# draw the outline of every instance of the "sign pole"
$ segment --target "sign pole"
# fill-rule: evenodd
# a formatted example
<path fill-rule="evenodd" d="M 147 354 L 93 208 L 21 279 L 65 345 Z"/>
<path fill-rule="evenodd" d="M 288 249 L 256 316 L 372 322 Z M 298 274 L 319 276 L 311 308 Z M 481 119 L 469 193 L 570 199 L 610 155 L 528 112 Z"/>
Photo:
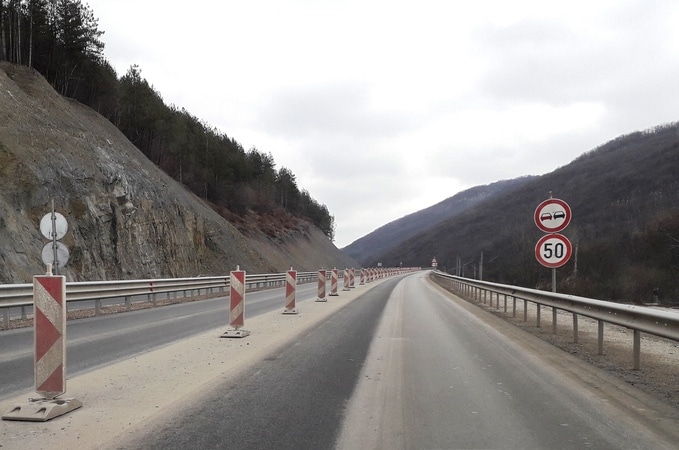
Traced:
<path fill-rule="evenodd" d="M 547 234 L 540 239 L 537 244 L 535 250 L 535 255 L 538 261 L 544 266 L 552 269 L 552 292 L 556 292 L 557 286 L 556 268 L 564 265 L 570 258 L 572 251 L 572 246 L 569 240 L 564 236 L 557 233 L 569 226 L 572 216 L 572 212 L 569 205 L 564 200 L 553 198 L 551 191 L 549 198 L 539 204 L 534 213 L 534 222 L 539 229 Z"/>

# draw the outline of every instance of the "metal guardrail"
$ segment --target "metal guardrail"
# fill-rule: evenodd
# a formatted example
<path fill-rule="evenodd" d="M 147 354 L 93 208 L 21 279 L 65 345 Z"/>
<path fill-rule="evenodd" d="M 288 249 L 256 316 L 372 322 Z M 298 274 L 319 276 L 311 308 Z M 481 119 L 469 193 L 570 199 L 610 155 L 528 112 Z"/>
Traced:
<path fill-rule="evenodd" d="M 679 314 L 640 306 L 622 304 L 565 294 L 554 293 L 533 289 L 463 278 L 433 270 L 432 275 L 448 283 L 449 288 L 472 298 L 486 302 L 489 293 L 491 307 L 495 296 L 499 310 L 500 295 L 504 296 L 504 311 L 507 312 L 507 297 L 513 300 L 513 316 L 516 317 L 516 299 L 534 303 L 537 307 L 537 326 L 540 327 L 540 306 L 552 307 L 552 331 L 556 335 L 558 310 L 573 313 L 573 342 L 578 343 L 578 316 L 584 316 L 598 321 L 598 353 L 603 355 L 604 323 L 625 327 L 634 331 L 633 346 L 634 369 L 639 369 L 640 363 L 641 342 L 640 337 L 642 332 L 676 341 L 679 341 Z M 527 309 L 524 305 L 524 321 L 528 320 L 526 314 Z"/>
<path fill-rule="evenodd" d="M 165 294 L 169 297 L 172 292 L 176 294 L 183 291 L 185 296 L 188 291 L 190 297 L 196 291 L 199 296 L 203 290 L 208 294 L 212 294 L 216 288 L 220 292 L 225 293 L 230 286 L 230 276 L 221 276 L 186 278 L 109 281 L 66 282 L 66 299 L 67 303 L 87 301 L 95 301 L 95 315 L 101 315 L 101 301 L 107 299 L 124 298 L 127 309 L 131 309 L 131 297 L 147 295 L 149 301 L 155 303 L 158 294 Z M 27 318 L 26 308 L 33 306 L 33 283 L 0 285 L 0 308 L 3 312 L 5 329 L 10 327 L 10 308 L 22 308 L 21 317 Z M 268 288 L 285 285 L 286 279 L 286 273 L 277 273 L 273 274 L 246 274 L 245 284 L 248 289 Z M 419 268 L 375 268 L 366 270 L 371 272 L 376 278 L 406 271 L 419 270 Z M 318 281 L 318 271 L 313 272 L 297 272 L 297 283 L 302 284 Z M 326 270 L 326 279 L 330 280 L 332 276 L 332 270 Z M 338 270 L 338 278 L 344 278 L 344 271 Z M 354 274 L 359 270 L 354 269 Z"/>
<path fill-rule="evenodd" d="M 111 281 L 66 282 L 66 295 L 67 303 L 86 301 L 95 301 L 95 314 L 100 315 L 101 299 L 124 298 L 129 308 L 131 297 L 145 295 L 155 303 L 157 294 L 169 294 L 181 292 L 202 293 L 211 294 L 215 292 L 226 292 L 230 285 L 230 276 L 184 278 L 158 279 Z M 17 284 L 0 285 L 0 307 L 3 311 L 5 329 L 9 327 L 10 317 L 10 308 L 22 308 L 33 307 L 33 283 Z M 284 285 L 286 278 L 286 273 L 279 274 L 255 274 L 246 276 L 246 286 L 250 289 L 256 289 Z M 301 284 L 317 281 L 318 272 L 297 272 L 297 282 Z M 25 316 L 25 310 L 22 310 L 22 316 Z"/>

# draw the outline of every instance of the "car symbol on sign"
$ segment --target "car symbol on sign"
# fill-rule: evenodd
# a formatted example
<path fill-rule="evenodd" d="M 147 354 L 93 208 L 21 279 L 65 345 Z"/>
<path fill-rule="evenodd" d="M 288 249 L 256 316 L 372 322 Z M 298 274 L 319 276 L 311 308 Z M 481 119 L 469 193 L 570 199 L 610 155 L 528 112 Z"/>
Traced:
<path fill-rule="evenodd" d="M 564 211 L 556 211 L 555 213 L 554 211 L 553 218 L 556 219 L 565 219 L 566 217 L 566 215 Z"/>
<path fill-rule="evenodd" d="M 542 221 L 551 220 L 552 218 L 552 214 L 547 212 L 548 213 L 542 213 L 540 217 L 541 222 Z"/>

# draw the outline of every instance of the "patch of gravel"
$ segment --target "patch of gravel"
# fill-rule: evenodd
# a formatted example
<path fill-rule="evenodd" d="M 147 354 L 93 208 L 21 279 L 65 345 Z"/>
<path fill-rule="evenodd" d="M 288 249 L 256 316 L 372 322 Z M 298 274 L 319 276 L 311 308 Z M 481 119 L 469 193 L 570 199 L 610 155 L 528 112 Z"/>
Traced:
<path fill-rule="evenodd" d="M 578 342 L 574 343 L 572 313 L 557 310 L 557 321 L 556 334 L 553 333 L 552 308 L 544 306 L 540 307 L 540 327 L 537 326 L 537 306 L 517 298 L 516 305 L 516 313 L 514 317 L 512 299 L 508 298 L 506 313 L 503 296 L 498 300 L 495 296 L 485 302 L 465 296 L 460 292 L 454 291 L 455 295 L 474 304 L 528 332 L 630 384 L 657 399 L 666 402 L 675 408 L 679 408 L 679 342 L 641 333 L 641 361 L 639 370 L 633 370 L 633 330 L 610 324 L 604 324 L 604 337 L 603 354 L 599 356 L 597 346 L 598 324 L 596 320 L 583 316 L 578 316 Z M 437 284 L 450 291 L 446 285 Z M 524 322 L 524 306 L 526 310 L 526 319 Z"/>

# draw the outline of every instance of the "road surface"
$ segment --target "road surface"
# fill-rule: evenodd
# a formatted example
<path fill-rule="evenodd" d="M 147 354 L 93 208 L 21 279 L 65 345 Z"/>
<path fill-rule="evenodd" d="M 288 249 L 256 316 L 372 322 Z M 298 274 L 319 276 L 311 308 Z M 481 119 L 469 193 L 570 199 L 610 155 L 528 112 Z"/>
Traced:
<path fill-rule="evenodd" d="M 67 376 L 71 377 L 120 360 L 132 357 L 198 334 L 208 329 L 220 326 L 228 329 L 228 298 L 221 298 L 190 302 L 97 317 L 67 321 Z M 0 332 L 0 399 L 34 386 L 33 328 L 23 328 Z M 269 290 L 248 292 L 246 299 L 246 317 L 252 318 L 284 307 L 283 287 Z M 317 294 L 317 284 L 311 283 L 297 286 L 297 301 L 302 302 L 315 299 Z"/>
<path fill-rule="evenodd" d="M 269 329 L 270 339 L 262 331 L 237 342 L 216 339 L 213 333 L 200 337 L 186 337 L 153 351 L 134 352 L 133 362 L 125 359 L 97 369 L 101 395 L 81 398 L 86 406 L 50 423 L 37 425 L 6 425 L 0 436 L 0 445 L 6 448 L 40 447 L 39 432 L 47 430 L 53 435 L 58 448 L 122 448 L 357 449 L 500 448 L 543 449 L 674 448 L 679 439 L 676 429 L 677 412 L 634 389 L 479 308 L 440 289 L 421 273 L 384 280 L 367 287 L 359 286 L 351 297 L 330 298 L 327 304 L 308 302 L 299 317 L 287 317 L 276 311 L 258 316 L 252 328 Z M 227 355 L 251 353 L 234 371 L 222 368 Z M 77 398 L 86 385 L 87 369 L 74 382 Z M 196 387 L 190 383 L 209 369 L 215 371 Z M 107 374 L 124 365 L 122 377 Z M 313 318 L 298 332 L 290 329 Z M 332 314 L 314 316 L 333 307 Z"/>
<path fill-rule="evenodd" d="M 671 444 L 672 437 L 664 436 L 647 423 L 648 416 L 629 413 L 625 394 L 614 389 L 611 396 L 597 385 L 608 380 L 581 370 L 566 354 L 528 335 L 516 340 L 524 332 L 508 327 L 500 332 L 492 326 L 504 322 L 478 318 L 485 313 L 462 301 L 456 301 L 426 280 L 423 274 L 388 280 L 276 354 L 271 354 L 240 378 L 212 387 L 209 394 L 159 426 L 142 432 L 128 444 L 131 448 L 158 448 L 321 449 L 337 447 L 344 449 L 405 449 L 474 448 L 577 449 L 662 448 Z"/>

